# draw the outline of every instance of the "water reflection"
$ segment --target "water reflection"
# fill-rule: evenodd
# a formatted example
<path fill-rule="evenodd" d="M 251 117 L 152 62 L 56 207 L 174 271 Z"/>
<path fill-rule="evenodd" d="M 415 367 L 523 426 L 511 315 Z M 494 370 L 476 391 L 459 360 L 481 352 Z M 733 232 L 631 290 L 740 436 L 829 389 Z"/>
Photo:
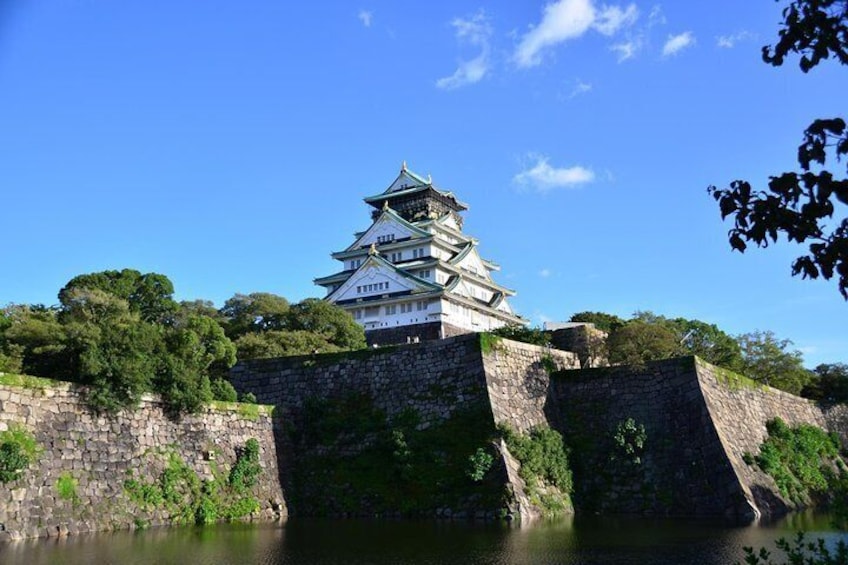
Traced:
<path fill-rule="evenodd" d="M 751 527 L 732 527 L 722 523 L 685 520 L 657 520 L 581 517 L 539 524 L 530 528 L 513 528 L 503 524 L 479 524 L 419 522 L 292 520 L 283 524 L 238 525 L 155 529 L 150 531 L 84 535 L 61 539 L 35 540 L 0 545 L 0 563 L 37 565 L 60 563 L 68 565 L 174 563 L 188 563 L 192 565 L 235 564 L 301 565 L 396 564 L 432 565 L 439 564 L 487 565 L 557 564 L 668 565 L 725 565 L 743 559 L 742 546 L 772 546 L 778 536 L 791 537 L 797 528 L 828 538 L 829 543 L 848 538 L 848 534 L 831 531 L 827 515 L 797 514 L 775 524 Z"/>

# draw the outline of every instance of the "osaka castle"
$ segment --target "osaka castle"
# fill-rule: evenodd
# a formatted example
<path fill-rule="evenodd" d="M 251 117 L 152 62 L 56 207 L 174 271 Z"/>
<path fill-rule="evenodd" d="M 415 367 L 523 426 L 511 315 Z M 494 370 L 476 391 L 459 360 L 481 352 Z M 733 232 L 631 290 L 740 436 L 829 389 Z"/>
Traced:
<path fill-rule="evenodd" d="M 492 330 L 505 325 L 526 324 L 526 320 L 514 313 L 507 300 L 516 293 L 494 282 L 492 272 L 499 270 L 499 265 L 479 256 L 477 240 L 463 232 L 463 212 L 469 208 L 451 192 L 436 187 L 429 177 L 425 179 L 409 170 L 404 163 L 397 178 L 381 193 L 363 199 L 371 208 L 371 225 L 364 231 L 354 234 L 354 242 L 345 249 L 330 255 L 341 264 L 341 270 L 331 275 L 315 279 L 315 283 L 327 289 L 326 300 L 345 309 L 364 327 L 369 344 L 393 344 L 449 337 L 457 334 Z"/>

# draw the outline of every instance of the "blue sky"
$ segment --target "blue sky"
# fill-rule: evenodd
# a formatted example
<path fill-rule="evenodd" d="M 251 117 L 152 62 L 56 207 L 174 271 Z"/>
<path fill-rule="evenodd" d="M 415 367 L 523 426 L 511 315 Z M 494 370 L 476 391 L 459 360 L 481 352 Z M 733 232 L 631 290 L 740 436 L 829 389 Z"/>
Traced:
<path fill-rule="evenodd" d="M 763 329 L 793 340 L 811 367 L 820 362 L 848 361 L 848 308 L 833 283 L 790 278 L 790 262 L 801 250 L 785 243 L 741 255 L 730 251 L 716 205 L 705 190 L 743 177 L 762 187 L 769 175 L 793 169 L 802 130 L 815 118 L 845 114 L 846 68 L 828 62 L 804 76 L 793 61 L 779 69 L 761 63 L 760 48 L 776 38 L 782 4 L 768 0 L 605 4 L 583 0 L 544 2 L 329 2 L 141 0 L 1 0 L 0 5 L 0 206 L 5 237 L 0 250 L 0 303 L 55 303 L 58 290 L 75 274 L 127 267 L 166 274 L 175 284 L 178 299 L 206 298 L 220 305 L 233 294 L 267 290 L 294 300 L 321 294 L 311 279 L 337 270 L 328 253 L 350 245 L 353 233 L 369 226 L 369 211 L 361 198 L 384 190 L 395 177 L 402 161 L 470 204 L 464 227 L 480 240 L 483 255 L 503 265 L 497 280 L 518 291 L 512 306 L 533 322 L 564 320 L 579 310 L 600 310 L 628 317 L 637 309 L 704 320 L 734 334 Z"/>

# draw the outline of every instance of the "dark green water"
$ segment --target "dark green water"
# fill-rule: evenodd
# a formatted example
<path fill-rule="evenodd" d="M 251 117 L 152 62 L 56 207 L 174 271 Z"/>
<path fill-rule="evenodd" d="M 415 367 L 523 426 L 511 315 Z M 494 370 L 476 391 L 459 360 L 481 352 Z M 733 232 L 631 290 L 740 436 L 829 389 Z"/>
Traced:
<path fill-rule="evenodd" d="M 670 520 L 597 519 L 591 518 L 565 519 L 521 529 L 499 524 L 315 520 L 291 520 L 282 524 L 237 525 L 156 529 L 147 531 L 84 535 L 69 538 L 18 542 L 0 545 L 0 564 L 24 564 L 96 565 L 101 564 L 277 564 L 281 565 L 404 564 L 428 565 L 445 564 L 482 565 L 543 564 L 627 564 L 724 565 L 743 560 L 742 546 L 770 546 L 779 536 L 792 537 L 798 528 L 826 538 L 831 545 L 840 539 L 848 540 L 848 534 L 832 531 L 825 516 L 796 515 L 773 525 L 753 527 L 733 527 L 714 522 Z"/>

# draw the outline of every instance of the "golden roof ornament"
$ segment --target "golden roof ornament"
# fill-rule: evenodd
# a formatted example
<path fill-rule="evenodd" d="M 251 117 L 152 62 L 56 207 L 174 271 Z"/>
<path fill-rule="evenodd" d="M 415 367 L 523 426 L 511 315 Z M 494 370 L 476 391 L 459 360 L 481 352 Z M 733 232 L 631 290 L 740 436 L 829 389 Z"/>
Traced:
<path fill-rule="evenodd" d="M 428 180 L 428 184 L 432 184 L 432 178 L 430 173 L 428 173 L 427 180 Z"/>
<path fill-rule="evenodd" d="M 389 208 L 388 201 L 386 200 L 385 199 L 383 205 L 382 209 L 383 211 L 387 211 Z"/>
<path fill-rule="evenodd" d="M 402 172 L 407 170 L 407 164 L 405 160 L 403 160 L 402 165 L 401 172 L 402 170 Z"/>
<path fill-rule="evenodd" d="M 378 254 L 376 246 L 376 243 L 373 243 L 373 241 L 369 249 L 369 255 L 373 256 Z"/>

